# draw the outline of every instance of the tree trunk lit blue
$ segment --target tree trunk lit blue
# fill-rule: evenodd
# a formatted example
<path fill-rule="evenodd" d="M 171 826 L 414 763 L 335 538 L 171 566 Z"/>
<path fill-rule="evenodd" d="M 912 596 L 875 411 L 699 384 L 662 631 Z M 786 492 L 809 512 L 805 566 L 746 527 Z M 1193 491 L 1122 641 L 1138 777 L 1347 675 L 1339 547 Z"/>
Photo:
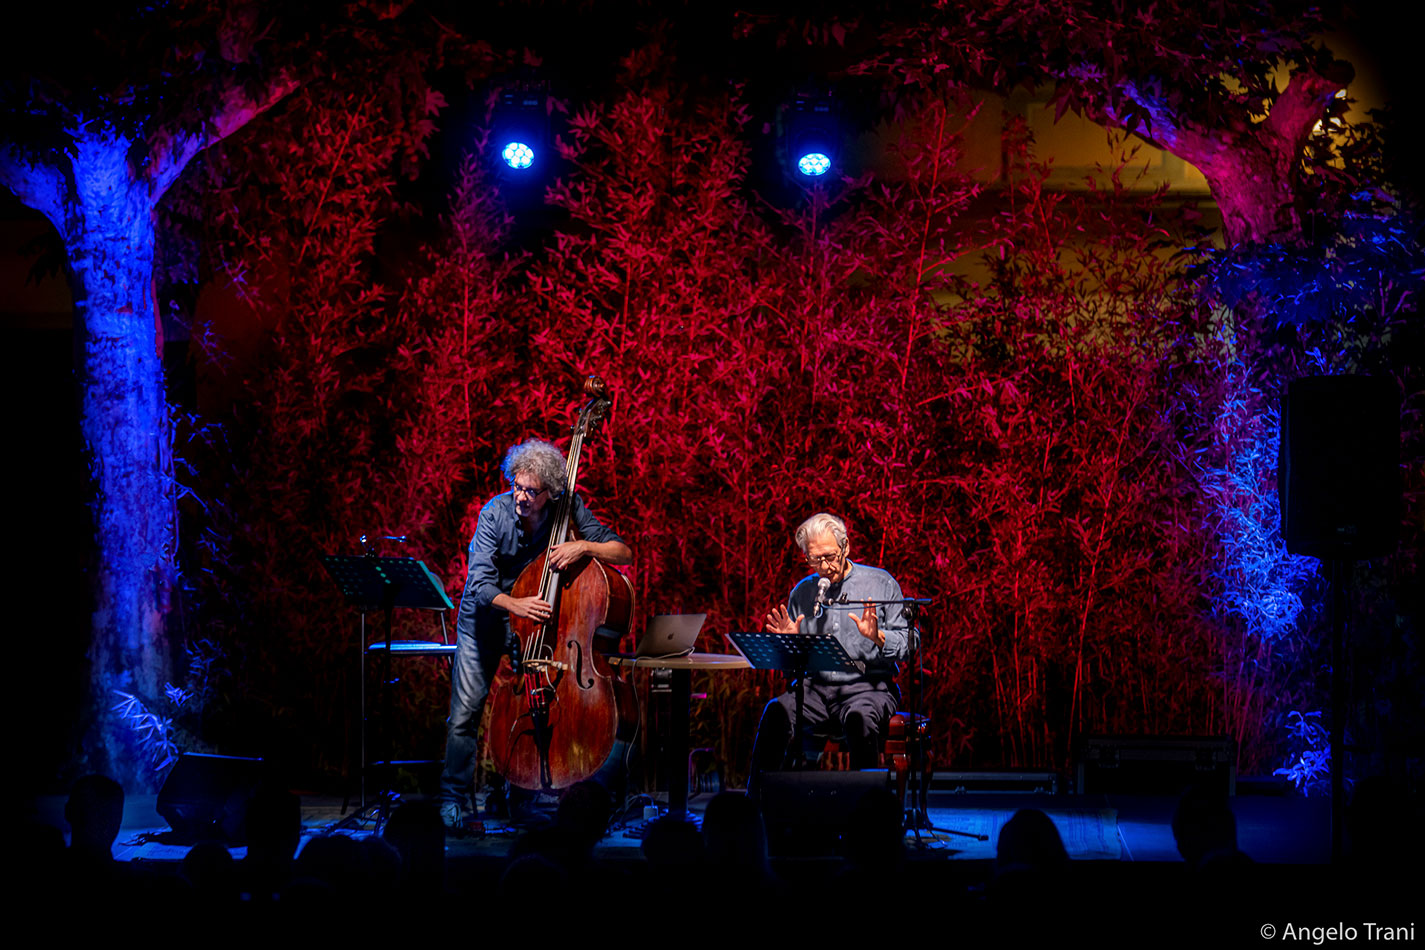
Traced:
<path fill-rule="evenodd" d="M 109 774 L 134 791 L 153 786 L 159 779 L 132 728 L 115 713 L 116 689 L 133 694 L 154 708 L 172 677 L 173 660 L 164 622 L 175 570 L 176 512 L 172 490 L 171 444 L 158 336 L 154 288 L 155 231 L 149 183 L 128 170 L 129 140 L 88 126 L 76 139 L 76 151 L 64 169 L 11 161 L 5 178 L 26 203 L 45 212 L 65 241 L 80 349 L 81 427 L 90 471 L 95 545 L 90 580 L 93 593 L 90 692 L 80 768 Z"/>
<path fill-rule="evenodd" d="M 81 140 L 73 177 L 84 227 L 73 230 L 80 240 L 68 244 L 76 298 L 76 326 L 83 338 L 81 423 L 95 492 L 94 517 L 98 558 L 93 583 L 95 597 L 91 651 L 93 708 L 101 717 L 86 743 L 99 745 L 112 773 L 121 780 L 143 778 L 150 767 L 135 750 L 131 730 L 113 715 L 114 689 L 124 689 L 155 705 L 172 676 L 172 660 L 164 622 L 173 575 L 176 532 L 167 405 L 164 392 L 154 288 L 155 233 L 147 183 L 130 179 L 126 165 L 126 140 L 95 138 Z"/>
<path fill-rule="evenodd" d="M 0 139 L 0 179 L 24 204 L 45 214 L 65 243 L 80 348 L 81 428 L 90 466 L 95 534 L 90 688 L 80 769 L 105 772 L 135 791 L 156 785 L 163 777 L 153 757 L 154 735 L 145 738 L 114 709 L 119 702 L 159 710 L 177 660 L 164 623 L 176 574 L 177 519 L 170 422 L 161 361 L 162 342 L 154 288 L 155 205 L 197 153 L 240 128 L 297 88 L 296 80 L 280 73 L 253 98 L 247 85 L 226 85 L 202 133 L 157 129 L 139 138 L 121 135 L 102 117 L 72 117 L 73 149 L 37 156 Z M 140 725 L 165 728 L 156 717 Z"/>

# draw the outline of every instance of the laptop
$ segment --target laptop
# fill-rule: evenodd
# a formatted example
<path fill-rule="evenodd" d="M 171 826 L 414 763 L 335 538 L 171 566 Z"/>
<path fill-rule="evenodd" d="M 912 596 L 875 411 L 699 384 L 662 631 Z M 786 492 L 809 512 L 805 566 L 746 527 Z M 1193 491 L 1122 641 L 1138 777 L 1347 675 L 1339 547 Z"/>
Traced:
<path fill-rule="evenodd" d="M 634 656 L 638 658 L 659 658 L 688 655 L 692 653 L 699 632 L 706 618 L 706 612 L 697 614 L 657 615 L 650 619 L 637 645 Z"/>

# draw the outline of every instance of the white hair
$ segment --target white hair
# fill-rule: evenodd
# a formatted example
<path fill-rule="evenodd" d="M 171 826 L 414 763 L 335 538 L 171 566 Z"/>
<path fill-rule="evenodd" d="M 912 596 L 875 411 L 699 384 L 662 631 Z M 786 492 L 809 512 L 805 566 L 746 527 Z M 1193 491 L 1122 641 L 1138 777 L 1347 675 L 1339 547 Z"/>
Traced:
<path fill-rule="evenodd" d="M 516 475 L 523 473 L 538 478 L 543 486 L 556 496 L 565 492 L 566 460 L 564 454 L 553 444 L 540 440 L 530 440 L 511 447 L 504 458 L 502 470 L 507 481 L 513 485 Z"/>
<path fill-rule="evenodd" d="M 839 518 L 827 513 L 817 513 L 806 520 L 796 529 L 795 540 L 804 555 L 807 551 L 808 545 L 811 538 L 826 534 L 831 535 L 843 552 L 848 546 L 848 536 L 844 522 Z"/>

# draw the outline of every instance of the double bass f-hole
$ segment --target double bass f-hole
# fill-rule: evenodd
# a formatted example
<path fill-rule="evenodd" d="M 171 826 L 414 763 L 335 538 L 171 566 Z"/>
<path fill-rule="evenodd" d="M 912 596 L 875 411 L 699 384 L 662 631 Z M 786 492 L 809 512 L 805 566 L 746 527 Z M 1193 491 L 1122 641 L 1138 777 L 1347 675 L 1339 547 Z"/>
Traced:
<path fill-rule="evenodd" d="M 574 653 L 575 660 L 574 667 L 575 681 L 579 688 L 585 690 L 593 688 L 595 681 L 591 674 L 586 682 L 584 678 L 584 660 L 582 646 L 577 640 L 571 639 L 567 643 L 567 648 Z"/>

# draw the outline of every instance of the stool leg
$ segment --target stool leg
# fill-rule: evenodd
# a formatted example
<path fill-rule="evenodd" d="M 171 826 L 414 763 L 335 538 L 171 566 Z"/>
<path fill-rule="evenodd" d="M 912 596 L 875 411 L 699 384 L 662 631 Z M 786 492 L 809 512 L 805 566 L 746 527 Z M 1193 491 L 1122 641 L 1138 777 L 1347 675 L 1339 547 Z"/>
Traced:
<path fill-rule="evenodd" d="M 908 760 L 906 756 L 901 754 L 896 754 L 891 757 L 894 770 L 896 774 L 896 794 L 904 809 L 909 776 Z"/>

